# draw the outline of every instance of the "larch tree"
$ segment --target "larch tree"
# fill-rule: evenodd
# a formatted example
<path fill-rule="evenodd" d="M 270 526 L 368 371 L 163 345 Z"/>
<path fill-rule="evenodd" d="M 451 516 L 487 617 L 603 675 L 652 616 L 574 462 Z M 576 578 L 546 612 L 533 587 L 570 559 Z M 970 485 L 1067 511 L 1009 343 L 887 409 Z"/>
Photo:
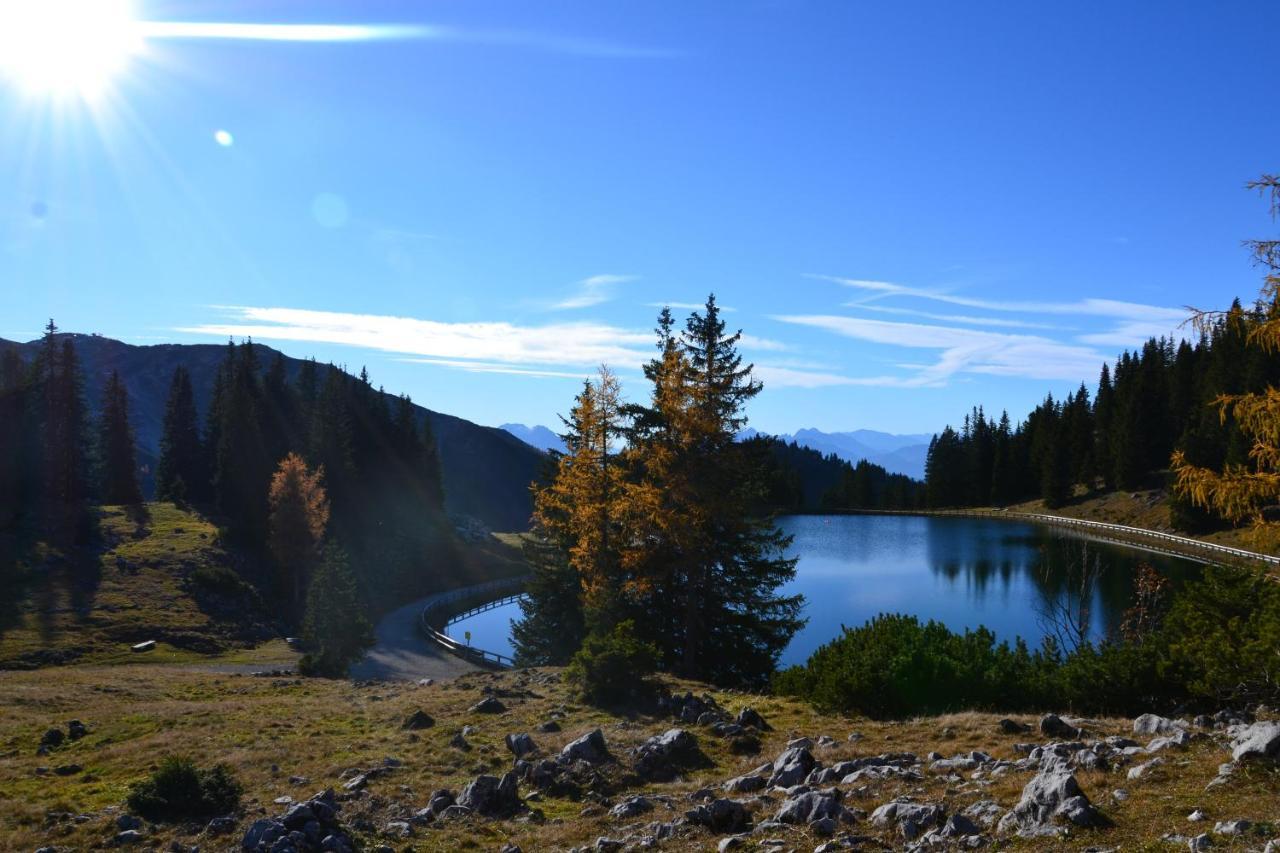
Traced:
<path fill-rule="evenodd" d="M 280 570 L 280 591 L 287 597 L 292 611 L 300 606 L 325 533 L 329 518 L 329 503 L 323 484 L 323 469 L 310 470 L 300 455 L 290 453 L 282 460 L 271 481 L 269 492 L 270 520 L 269 546 Z"/>
<path fill-rule="evenodd" d="M 127 391 L 117 371 L 112 370 L 104 389 L 97 438 L 97 458 L 99 469 L 99 489 L 101 501 L 105 504 L 133 505 L 142 503 L 142 496 L 138 481 L 134 436 L 128 414 L 129 403 Z"/>
<path fill-rule="evenodd" d="M 1280 389 L 1270 385 L 1260 392 L 1220 394 L 1214 402 L 1223 423 L 1232 418 L 1251 445 L 1247 462 L 1229 462 L 1219 470 L 1190 463 L 1182 450 L 1173 453 L 1172 462 L 1177 491 L 1197 505 L 1215 512 L 1235 523 L 1251 522 L 1255 545 L 1270 551 L 1280 545 Z M 1270 354 L 1280 350 L 1280 239 L 1246 240 L 1255 263 L 1264 269 L 1264 280 L 1259 299 L 1266 312 L 1256 320 L 1236 311 L 1229 319 L 1247 328 L 1247 343 Z M 1264 175 L 1246 186 L 1268 196 L 1273 222 L 1280 214 L 1280 175 Z M 1221 312 L 1196 311 L 1191 318 L 1198 328 L 1207 329 L 1221 316 Z"/>

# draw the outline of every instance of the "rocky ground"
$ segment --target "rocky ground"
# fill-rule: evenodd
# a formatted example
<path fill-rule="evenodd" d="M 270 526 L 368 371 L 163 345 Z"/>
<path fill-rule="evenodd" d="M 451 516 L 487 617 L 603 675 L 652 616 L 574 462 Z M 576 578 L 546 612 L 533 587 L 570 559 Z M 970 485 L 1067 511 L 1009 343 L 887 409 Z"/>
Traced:
<path fill-rule="evenodd" d="M 301 679 L 277 672 L 260 678 L 119 666 L 0 674 L 0 849 L 59 851 L 122 847 L 147 850 L 253 851 L 610 850 L 1169 849 L 1280 850 L 1280 726 L 1265 709 L 1178 720 L 1149 715 L 1131 721 L 962 714 L 895 722 L 825 716 L 787 699 L 705 691 L 696 685 L 671 681 L 667 699 L 642 711 L 610 713 L 574 703 L 554 670 L 470 674 L 443 683 L 352 683 Z M 170 753 L 230 765 L 247 789 L 240 811 L 188 824 L 153 824 L 126 813 L 127 788 Z"/>

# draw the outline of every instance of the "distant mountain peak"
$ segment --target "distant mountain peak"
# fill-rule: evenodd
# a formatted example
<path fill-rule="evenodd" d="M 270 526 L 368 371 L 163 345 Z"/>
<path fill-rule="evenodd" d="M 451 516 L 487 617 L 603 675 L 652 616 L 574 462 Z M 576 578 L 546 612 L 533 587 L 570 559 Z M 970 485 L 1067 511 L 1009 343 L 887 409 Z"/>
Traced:
<path fill-rule="evenodd" d="M 890 473 L 899 473 L 917 479 L 923 479 L 925 458 L 932 434 L 897 434 L 865 429 L 837 432 L 827 432 L 814 428 L 803 428 L 792 434 L 779 434 L 776 438 L 815 450 L 825 455 L 832 454 L 853 464 L 864 459 L 883 468 Z M 739 439 L 748 439 L 760 433 L 752 428 L 739 433 Z"/>
<path fill-rule="evenodd" d="M 540 425 L 530 426 L 518 423 L 506 423 L 498 427 L 529 445 L 545 452 L 555 451 L 563 453 L 566 449 L 560 436 L 547 427 Z"/>

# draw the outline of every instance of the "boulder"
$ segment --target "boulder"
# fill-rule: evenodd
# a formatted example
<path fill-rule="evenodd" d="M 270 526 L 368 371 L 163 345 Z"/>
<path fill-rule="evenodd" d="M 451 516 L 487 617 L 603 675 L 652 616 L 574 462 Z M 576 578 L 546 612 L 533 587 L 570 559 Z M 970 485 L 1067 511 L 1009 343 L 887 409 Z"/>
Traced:
<path fill-rule="evenodd" d="M 720 798 L 700 805 L 686 813 L 686 818 L 692 823 L 703 826 L 716 833 L 735 833 L 749 825 L 749 815 L 743 804 L 739 801 Z"/>
<path fill-rule="evenodd" d="M 61 746 L 65 738 L 64 734 L 60 728 L 50 728 L 43 735 L 40 742 L 40 746 L 46 749 L 54 749 Z"/>
<path fill-rule="evenodd" d="M 1185 724 L 1179 721 L 1149 713 L 1139 716 L 1134 720 L 1133 729 L 1134 733 L 1140 735 L 1167 735 L 1185 729 Z"/>
<path fill-rule="evenodd" d="M 228 834 L 234 831 L 237 823 L 235 817 L 225 816 L 212 818 L 206 826 L 205 833 L 210 836 L 219 836 Z"/>
<path fill-rule="evenodd" d="M 884 828 L 896 825 L 905 839 L 913 840 L 927 829 L 938 826 L 942 823 L 944 813 L 943 806 L 936 804 L 920 804 L 904 801 L 895 801 L 878 807 L 872 814 L 870 820 L 873 826 Z"/>
<path fill-rule="evenodd" d="M 435 725 L 434 718 L 419 708 L 402 723 L 402 729 L 409 730 L 419 730 L 429 728 Z"/>
<path fill-rule="evenodd" d="M 609 812 L 610 816 L 621 821 L 637 817 L 654 809 L 652 801 L 643 796 L 631 796 L 614 806 Z"/>
<path fill-rule="evenodd" d="M 841 812 L 841 794 L 836 788 L 826 791 L 810 791 L 792 796 L 784 801 L 775 816 L 776 821 L 791 824 L 809 824 L 826 818 L 839 819 Z"/>
<path fill-rule="evenodd" d="M 1070 770 L 1062 765 L 1053 765 L 1042 770 L 1024 786 L 1020 801 L 999 823 L 1000 831 L 1013 831 L 1025 836 L 1054 834 L 1053 821 L 1063 818 L 1078 826 L 1104 826 L 1107 821 L 1087 800 Z"/>
<path fill-rule="evenodd" d="M 697 763 L 701 756 L 695 736 L 683 729 L 673 728 L 660 735 L 649 738 L 636 749 L 634 765 L 636 772 L 645 778 L 666 780 L 672 778 L 680 768 L 687 767 Z"/>
<path fill-rule="evenodd" d="M 583 761 L 589 764 L 595 764 L 603 762 L 610 758 L 603 734 L 600 729 L 596 729 L 571 742 L 562 749 L 559 756 L 559 760 L 564 763 L 571 763 L 577 761 Z"/>
<path fill-rule="evenodd" d="M 1232 744 L 1232 756 L 1234 762 L 1251 761 L 1280 761 L 1280 722 L 1276 721 L 1255 723 L 1241 730 L 1234 738 Z"/>
<path fill-rule="evenodd" d="M 241 846 L 243 851 L 256 851 L 268 849 L 278 839 L 286 835 L 288 831 L 283 823 L 277 820 L 269 819 L 261 819 L 254 822 L 246 832 L 242 839 Z"/>
<path fill-rule="evenodd" d="M 485 816 L 504 816 L 512 814 L 522 805 L 518 795 L 518 783 L 516 775 L 510 771 L 500 779 L 491 775 L 481 775 L 466 786 L 458 796 L 457 805 Z"/>
<path fill-rule="evenodd" d="M 536 727 L 539 732 L 544 733 L 555 733 L 561 731 L 561 727 L 559 723 L 554 720 L 550 720 L 540 724 Z"/>
<path fill-rule="evenodd" d="M 738 725 L 744 727 L 753 727 L 760 731 L 769 731 L 772 729 L 762 716 L 754 709 L 750 707 L 745 707 L 739 712 L 734 721 Z"/>
<path fill-rule="evenodd" d="M 773 771 L 768 782 L 769 786 L 789 787 L 799 784 L 805 780 L 816 764 L 815 760 L 807 748 L 803 747 L 790 747 L 783 752 L 773 764 Z"/>
<path fill-rule="evenodd" d="M 519 734 L 507 734 L 503 740 L 508 749 L 514 754 L 516 758 L 522 758 L 527 755 L 537 751 L 537 746 L 529 734 L 525 733 Z"/>
<path fill-rule="evenodd" d="M 1041 720 L 1039 726 L 1041 733 L 1049 737 L 1067 739 L 1074 739 L 1080 737 L 1082 733 L 1080 729 L 1071 725 L 1055 714 L 1047 714 Z"/>
<path fill-rule="evenodd" d="M 1008 735 L 1015 735 L 1029 733 L 1032 727 L 1026 724 L 1017 722 L 1011 719 L 1006 718 L 1000 720 L 998 724 L 1001 733 Z"/>
<path fill-rule="evenodd" d="M 72 740 L 78 740 L 86 736 L 89 732 L 84 723 L 77 719 L 73 719 L 67 723 L 68 737 Z"/>
<path fill-rule="evenodd" d="M 767 779 L 760 775 L 748 774 L 728 780 L 723 785 L 724 790 L 733 793 L 749 793 L 763 790 L 767 785 Z"/>
<path fill-rule="evenodd" d="M 487 696 L 469 709 L 471 713 L 492 714 L 497 714 L 504 713 L 507 709 L 505 705 L 495 697 Z"/>

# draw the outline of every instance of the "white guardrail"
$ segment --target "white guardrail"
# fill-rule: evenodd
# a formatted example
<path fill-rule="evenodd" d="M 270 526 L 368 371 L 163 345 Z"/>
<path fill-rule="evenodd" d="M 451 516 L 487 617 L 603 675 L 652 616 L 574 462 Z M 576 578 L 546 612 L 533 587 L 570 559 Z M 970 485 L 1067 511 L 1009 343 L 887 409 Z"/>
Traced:
<path fill-rule="evenodd" d="M 1037 522 L 1044 524 L 1111 532 L 1130 537 L 1173 543 L 1183 549 L 1189 549 L 1222 555 L 1238 559 L 1263 562 L 1273 565 L 1280 565 L 1280 557 L 1217 544 L 1182 536 L 1147 529 L 1054 515 L 983 509 L 940 509 L 936 510 L 853 510 L 861 514 L 927 515 L 991 518 Z"/>
<path fill-rule="evenodd" d="M 419 623 L 425 636 L 446 650 L 475 664 L 492 668 L 506 669 L 514 666 L 514 660 L 508 656 L 478 648 L 459 642 L 445 633 L 444 628 L 452 621 L 460 616 L 489 609 L 501 603 L 518 598 L 522 593 L 527 577 L 521 577 L 495 580 L 438 594 L 428 600 L 421 613 Z M 478 606 L 459 611 L 456 606 L 459 601 L 482 601 Z M 496 593 L 507 593 L 496 598 L 489 597 Z"/>

